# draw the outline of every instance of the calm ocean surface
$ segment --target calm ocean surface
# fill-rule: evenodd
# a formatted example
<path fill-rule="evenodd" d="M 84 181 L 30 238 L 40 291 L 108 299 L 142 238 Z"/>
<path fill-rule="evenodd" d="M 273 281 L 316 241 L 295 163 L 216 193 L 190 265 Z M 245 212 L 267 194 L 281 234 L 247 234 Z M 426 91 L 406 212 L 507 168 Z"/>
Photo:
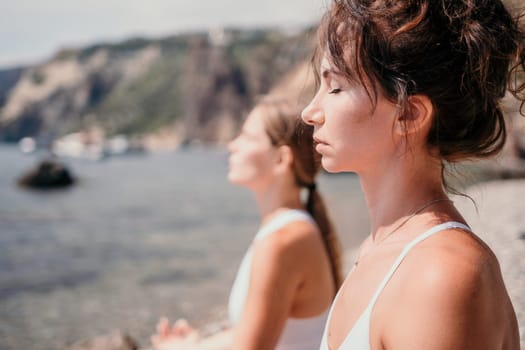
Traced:
<path fill-rule="evenodd" d="M 225 318 L 225 304 L 236 269 L 258 226 L 258 217 L 252 197 L 246 190 L 232 186 L 226 181 L 227 151 L 219 149 L 193 149 L 174 153 L 127 156 L 96 162 L 68 160 L 70 167 L 80 180 L 78 185 L 68 190 L 37 192 L 20 189 L 15 184 L 16 178 L 34 165 L 40 157 L 21 155 L 16 147 L 0 145 L 0 349 L 55 350 L 80 339 L 108 332 L 117 328 L 125 330 L 145 346 L 159 316 L 165 315 L 171 318 L 185 317 L 198 326 L 219 322 Z M 368 226 L 363 199 L 356 176 L 322 174 L 319 188 L 324 195 L 346 249 L 351 249 L 367 234 Z"/>

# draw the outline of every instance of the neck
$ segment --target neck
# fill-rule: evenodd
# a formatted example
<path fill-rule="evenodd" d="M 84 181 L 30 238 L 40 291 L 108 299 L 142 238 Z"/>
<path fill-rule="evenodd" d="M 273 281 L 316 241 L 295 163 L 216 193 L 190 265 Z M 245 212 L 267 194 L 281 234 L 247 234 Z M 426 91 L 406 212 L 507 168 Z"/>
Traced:
<path fill-rule="evenodd" d="M 407 218 L 418 210 L 429 204 L 428 210 L 440 203 L 433 200 L 447 198 L 443 188 L 441 177 L 441 164 L 436 160 L 424 159 L 424 162 L 419 162 L 414 155 L 407 155 L 379 169 L 359 175 L 361 183 L 365 196 L 369 213 L 372 239 L 379 242 L 394 229 L 403 219 Z"/>
<path fill-rule="evenodd" d="M 259 214 L 262 222 L 266 221 L 277 212 L 283 209 L 304 209 L 300 199 L 300 188 L 294 185 L 292 186 L 281 184 L 274 184 L 271 185 L 256 191 L 253 191 Z"/>

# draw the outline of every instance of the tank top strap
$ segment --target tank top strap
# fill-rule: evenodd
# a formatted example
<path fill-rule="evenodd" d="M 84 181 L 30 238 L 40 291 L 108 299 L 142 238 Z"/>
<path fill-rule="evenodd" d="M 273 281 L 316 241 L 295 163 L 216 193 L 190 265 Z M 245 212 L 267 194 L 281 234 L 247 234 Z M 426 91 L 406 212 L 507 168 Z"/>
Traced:
<path fill-rule="evenodd" d="M 298 209 L 289 209 L 279 214 L 266 223 L 260 228 L 255 237 L 254 240 L 259 240 L 264 238 L 277 231 L 289 223 L 296 221 L 306 221 L 311 223 L 315 225 L 316 224 L 313 218 L 307 211 Z"/>
<path fill-rule="evenodd" d="M 380 285 L 376 291 L 369 305 L 369 309 L 373 307 L 380 295 L 382 291 L 385 287 L 403 260 L 413 247 L 424 240 L 441 231 L 449 229 L 454 229 L 459 228 L 467 231 L 471 231 L 470 227 L 464 224 L 458 222 L 450 221 L 434 226 L 417 237 L 405 246 L 402 252 L 398 257 L 390 269 Z"/>

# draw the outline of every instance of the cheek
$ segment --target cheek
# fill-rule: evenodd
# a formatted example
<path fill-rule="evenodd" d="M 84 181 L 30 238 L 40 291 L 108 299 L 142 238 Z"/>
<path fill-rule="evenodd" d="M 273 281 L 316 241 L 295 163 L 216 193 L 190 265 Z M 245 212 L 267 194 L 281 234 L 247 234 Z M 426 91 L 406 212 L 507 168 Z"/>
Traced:
<path fill-rule="evenodd" d="M 268 172 L 269 166 L 268 156 L 260 151 L 245 150 L 244 152 L 240 152 L 230 155 L 228 177 L 231 182 L 241 184 L 255 181 L 266 173 Z"/>
<path fill-rule="evenodd" d="M 330 140 L 331 149 L 329 153 L 327 151 L 327 157 L 323 157 L 322 162 L 323 168 L 330 172 L 355 171 L 357 167 L 365 161 L 369 153 L 371 148 L 375 142 L 374 137 L 374 131 L 370 124 L 369 115 L 363 115 L 363 111 L 347 109 L 335 117 L 327 123 L 327 133 Z"/>
<path fill-rule="evenodd" d="M 326 129 L 328 141 L 333 147 L 336 154 L 337 155 L 342 152 L 346 152 L 348 148 L 352 148 L 359 137 L 359 124 L 355 119 L 356 113 L 350 109 L 341 109 L 335 113 L 326 116 Z"/>

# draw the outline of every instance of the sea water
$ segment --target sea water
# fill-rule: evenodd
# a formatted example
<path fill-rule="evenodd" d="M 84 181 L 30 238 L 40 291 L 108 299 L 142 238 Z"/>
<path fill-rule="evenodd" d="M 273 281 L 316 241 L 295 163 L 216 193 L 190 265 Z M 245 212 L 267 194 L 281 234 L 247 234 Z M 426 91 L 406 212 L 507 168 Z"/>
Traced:
<path fill-rule="evenodd" d="M 198 327 L 222 322 L 230 286 L 241 259 L 258 227 L 258 216 L 253 198 L 247 190 L 233 186 L 227 182 L 227 152 L 223 149 L 189 149 L 171 153 L 122 156 L 99 161 L 65 160 L 78 179 L 77 184 L 69 189 L 49 191 L 34 191 L 16 187 L 16 179 L 36 164 L 41 155 L 22 155 L 16 147 L 0 145 L 0 349 L 57 350 L 77 340 L 106 333 L 118 328 L 127 332 L 145 346 L 158 318 L 163 315 L 172 318 L 185 317 Z M 319 184 L 346 250 L 355 247 L 368 231 L 366 212 L 357 177 L 351 174 L 339 175 L 321 174 Z"/>

